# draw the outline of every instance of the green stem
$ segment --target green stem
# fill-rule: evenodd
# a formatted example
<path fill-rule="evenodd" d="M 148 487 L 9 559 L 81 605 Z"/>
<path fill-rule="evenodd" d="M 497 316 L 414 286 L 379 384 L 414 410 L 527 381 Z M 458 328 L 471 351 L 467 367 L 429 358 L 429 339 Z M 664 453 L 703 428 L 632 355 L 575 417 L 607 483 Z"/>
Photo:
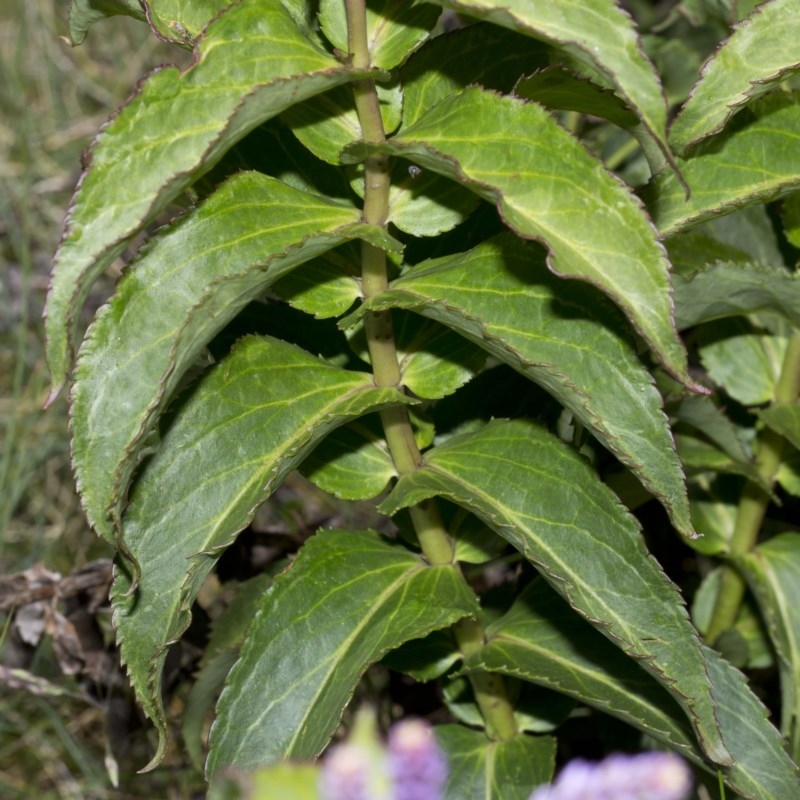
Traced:
<path fill-rule="evenodd" d="M 756 483 L 747 481 L 739 503 L 734 531 L 731 539 L 728 558 L 734 559 L 748 553 L 756 546 L 761 528 L 770 500 L 770 495 Z M 719 589 L 706 637 L 712 645 L 722 633 L 734 625 L 746 592 L 746 583 L 740 572 L 731 564 L 725 564 L 722 569 Z M 800 332 L 795 331 L 790 336 L 775 393 L 774 402 L 791 404 L 795 403 L 800 393 Z M 760 475 L 768 485 L 772 486 L 782 462 L 784 446 L 784 438 L 766 426 L 757 436 L 755 448 L 755 464 Z"/>
<path fill-rule="evenodd" d="M 506 741 L 516 736 L 519 732 L 512 705 L 509 700 L 504 679 L 500 674 L 488 672 L 473 672 L 468 675 L 479 708 L 486 723 L 488 736 L 494 740 Z M 465 657 L 480 650 L 485 642 L 485 633 L 481 622 L 468 617 L 457 622 L 453 629 L 459 648 Z"/>
<path fill-rule="evenodd" d="M 366 337 L 376 385 L 384 387 L 399 387 L 402 375 L 393 332 L 391 311 L 365 313 L 364 321 Z M 504 740 L 512 738 L 518 731 L 502 675 L 481 672 L 470 675 L 470 680 L 490 738 Z M 444 527 L 434 500 L 427 500 L 410 508 L 409 512 L 424 556 L 433 565 L 455 565 L 455 544 Z M 399 475 L 405 475 L 422 467 L 423 458 L 415 440 L 407 408 L 398 405 L 380 412 L 388 448 Z M 364 193 L 363 222 L 384 227 L 388 216 L 390 181 L 388 156 L 376 155 L 368 158 L 364 167 Z M 371 79 L 353 83 L 355 102 L 364 140 L 371 143 L 380 143 L 386 140 L 375 84 Z M 365 0 L 345 0 L 351 64 L 359 68 L 370 67 Z M 362 292 L 366 300 L 383 292 L 389 286 L 385 252 L 366 241 L 362 241 Z M 478 620 L 464 619 L 454 627 L 456 641 L 465 656 L 483 646 L 485 640 L 483 627 Z"/>

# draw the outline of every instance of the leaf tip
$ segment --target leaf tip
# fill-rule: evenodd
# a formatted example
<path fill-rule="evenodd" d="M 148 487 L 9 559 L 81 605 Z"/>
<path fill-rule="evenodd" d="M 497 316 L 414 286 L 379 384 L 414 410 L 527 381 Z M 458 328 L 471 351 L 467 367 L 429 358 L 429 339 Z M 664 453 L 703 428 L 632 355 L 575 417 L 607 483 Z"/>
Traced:
<path fill-rule="evenodd" d="M 167 743 L 166 733 L 160 724 L 157 724 L 158 736 L 158 743 L 156 751 L 151 760 L 142 768 L 137 771 L 137 774 L 144 774 L 153 770 L 160 765 L 166 753 Z"/>
<path fill-rule="evenodd" d="M 56 384 L 54 382 L 44 402 L 43 406 L 44 410 L 49 409 L 56 400 L 59 397 L 64 386 L 64 381 L 63 380 Z"/>

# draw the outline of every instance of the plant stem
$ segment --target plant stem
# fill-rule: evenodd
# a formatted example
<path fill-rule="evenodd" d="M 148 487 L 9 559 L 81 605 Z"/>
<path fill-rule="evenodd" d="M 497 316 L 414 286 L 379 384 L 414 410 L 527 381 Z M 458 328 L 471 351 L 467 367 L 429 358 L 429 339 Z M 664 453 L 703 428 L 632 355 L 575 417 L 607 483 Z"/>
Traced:
<path fill-rule="evenodd" d="M 400 386 L 401 374 L 392 325 L 391 311 L 365 313 L 365 331 L 376 384 L 380 386 Z M 422 456 L 416 443 L 406 407 L 396 406 L 380 412 L 388 447 L 399 474 L 403 475 L 418 469 L 422 463 Z M 365 161 L 363 221 L 370 224 L 384 226 L 387 218 L 390 183 L 388 157 L 374 154 Z M 434 510 L 435 505 L 416 506 L 411 513 L 425 557 L 433 564 L 451 564 L 454 557 L 453 543 Z M 386 140 L 374 80 L 362 80 L 354 83 L 355 102 L 364 140 L 375 144 Z M 362 268 L 362 291 L 366 300 L 387 289 L 388 277 L 385 251 L 363 240 L 361 244 Z M 346 0 L 351 60 L 355 67 L 366 68 L 370 65 L 364 0 Z"/>
<path fill-rule="evenodd" d="M 487 727 L 487 735 L 494 740 L 507 741 L 519 733 L 512 706 L 509 700 L 504 679 L 499 673 L 476 671 L 468 675 L 477 703 Z M 481 649 L 485 642 L 485 633 L 480 620 L 465 618 L 456 623 L 453 629 L 459 648 L 465 657 Z"/>
<path fill-rule="evenodd" d="M 739 503 L 735 525 L 729 548 L 728 559 L 735 559 L 751 551 L 756 545 L 763 520 L 770 501 L 770 495 L 757 484 L 747 481 Z M 712 644 L 726 630 L 734 625 L 746 591 L 746 583 L 740 572 L 731 564 L 725 564 L 722 568 L 720 584 L 706 638 Z M 794 404 L 800 392 L 800 332 L 794 331 L 789 338 L 780 375 L 775 390 L 774 403 Z M 784 446 L 784 438 L 766 426 L 757 436 L 755 448 L 755 464 L 760 476 L 772 487 L 782 461 Z"/>
<path fill-rule="evenodd" d="M 487 733 L 493 739 L 508 740 L 519 732 L 502 675 L 480 672 L 469 676 L 477 702 L 486 723 Z M 367 342 L 375 381 L 378 386 L 400 386 L 402 376 L 393 332 L 391 311 L 377 312 L 367 311 L 364 320 Z M 428 500 L 411 507 L 409 511 L 424 557 L 433 565 L 452 565 L 461 574 L 455 559 L 454 542 L 444 527 L 434 500 Z M 396 405 L 380 412 L 384 432 L 389 450 L 399 475 L 404 475 L 419 469 L 423 463 L 423 458 L 415 440 L 407 408 Z M 363 222 L 384 227 L 388 216 L 390 181 L 388 156 L 374 155 L 366 160 L 364 168 L 364 191 Z M 355 102 L 364 140 L 371 143 L 382 143 L 386 139 L 374 80 L 367 79 L 353 83 Z M 367 37 L 365 0 L 345 0 L 351 63 L 360 69 L 371 66 Z M 362 290 L 365 300 L 384 291 L 389 286 L 385 252 L 362 239 Z M 454 626 L 455 637 L 461 651 L 466 656 L 482 647 L 485 640 L 483 627 L 477 619 L 464 619 Z"/>

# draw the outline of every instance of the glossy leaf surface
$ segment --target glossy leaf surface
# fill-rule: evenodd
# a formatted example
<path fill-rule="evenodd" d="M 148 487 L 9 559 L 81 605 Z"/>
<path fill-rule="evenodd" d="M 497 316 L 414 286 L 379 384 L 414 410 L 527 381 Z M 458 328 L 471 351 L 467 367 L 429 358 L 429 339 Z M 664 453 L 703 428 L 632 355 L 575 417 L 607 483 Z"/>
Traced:
<path fill-rule="evenodd" d="M 384 441 L 372 427 L 360 420 L 338 429 L 327 436 L 301 466 L 302 474 L 320 488 L 336 497 L 349 500 L 369 500 L 380 494 L 397 473 Z"/>
<path fill-rule="evenodd" d="M 417 123 L 378 149 L 404 157 L 462 183 L 480 195 L 496 203 L 505 222 L 522 237 L 540 239 L 550 250 L 548 264 L 555 274 L 587 280 L 608 294 L 624 311 L 659 359 L 680 381 L 693 385 L 686 371 L 686 354 L 673 326 L 670 281 L 665 254 L 637 199 L 572 137 L 541 106 L 499 96 L 476 87 L 441 101 Z M 351 154 L 365 151 L 356 147 Z"/>
<path fill-rule="evenodd" d="M 800 132 L 800 99 L 798 95 L 778 92 L 757 100 L 721 133 L 699 144 L 688 159 L 678 159 L 679 168 L 691 191 L 691 196 L 687 201 L 684 188 L 672 173 L 663 172 L 657 176 L 644 193 L 644 200 L 657 227 L 665 238 L 711 217 L 732 212 L 744 206 L 774 200 L 796 189 L 800 183 L 800 153 L 795 143 Z"/>
<path fill-rule="evenodd" d="M 361 131 L 352 91 L 343 85 L 303 103 L 295 104 L 284 112 L 282 118 L 302 144 L 319 158 L 330 164 L 339 165 L 339 154 L 347 146 L 361 139 Z M 394 131 L 400 123 L 402 106 L 402 93 L 398 85 L 390 87 L 381 86 L 378 90 L 379 104 L 384 128 L 388 134 Z"/>
<path fill-rule="evenodd" d="M 709 674 L 713 685 L 718 717 L 727 744 L 736 762 L 727 774 L 727 782 L 741 794 L 754 800 L 781 800 L 792 795 L 800 781 L 800 771 L 786 753 L 783 741 L 769 719 L 769 712 L 750 688 L 744 675 L 710 648 L 704 646 L 703 651 L 708 663 Z"/>
<path fill-rule="evenodd" d="M 551 67 L 537 72 L 519 81 L 514 90 L 515 94 L 526 99 L 533 100 L 549 108 L 571 110 L 604 118 L 625 129 L 635 128 L 638 122 L 638 117 L 630 111 L 620 99 L 610 91 L 597 86 L 586 79 L 574 75 L 566 70 L 555 67 Z"/>
<path fill-rule="evenodd" d="M 489 627 L 487 645 L 465 664 L 467 669 L 481 668 L 500 671 L 565 693 L 628 722 L 698 764 L 705 766 L 690 729 L 675 700 L 657 683 L 576 614 L 539 580 L 526 590 L 507 614 Z M 716 653 L 704 648 L 718 709 L 717 714 L 726 745 L 737 763 L 725 772 L 727 784 L 744 797 L 756 800 L 777 800 L 791 793 L 797 779 L 796 770 L 783 749 L 780 737 L 767 719 L 764 707 L 746 687 L 743 676 Z"/>
<path fill-rule="evenodd" d="M 755 13 L 737 25 L 732 34 L 709 59 L 702 68 L 700 78 L 670 129 L 670 142 L 680 153 L 702 139 L 719 132 L 734 114 L 751 100 L 766 92 L 790 73 L 800 68 L 800 62 L 794 43 L 800 36 L 800 20 L 794 0 L 773 0 L 759 6 Z M 781 35 L 776 37 L 775 31 L 780 29 Z"/>
<path fill-rule="evenodd" d="M 550 781 L 554 772 L 556 743 L 554 738 L 547 736 L 531 736 L 521 735 L 504 742 L 491 742 L 482 731 L 471 730 L 457 725 L 444 725 L 434 728 L 437 740 L 448 760 L 449 772 L 443 800 L 527 800 L 533 788 Z"/>
<path fill-rule="evenodd" d="M 487 628 L 487 645 L 465 661 L 465 669 L 484 669 L 503 672 L 568 694 L 630 723 L 687 756 L 693 753 L 696 760 L 700 754 L 693 750 L 694 740 L 688 721 L 676 701 L 642 669 L 578 615 L 541 580 L 537 580 L 522 593 L 508 612 Z"/>
<path fill-rule="evenodd" d="M 371 532 L 326 531 L 316 534 L 302 549 L 290 568 L 278 577 L 253 622 L 218 707 L 218 715 L 211 732 L 211 751 L 206 769 L 212 775 L 227 766 L 251 767 L 286 758 L 313 758 L 324 748 L 339 722 L 339 718 L 364 670 L 389 650 L 478 611 L 477 600 L 453 566 L 430 567 L 423 559 Z"/>
<path fill-rule="evenodd" d="M 638 523 L 623 508 L 610 490 L 598 481 L 577 454 L 543 429 L 523 421 L 495 421 L 473 434 L 457 435 L 425 454 L 425 467 L 402 477 L 380 508 L 387 514 L 438 494 L 473 512 L 518 549 L 577 610 L 671 691 L 691 719 L 707 755 L 719 763 L 731 763 L 714 718 L 714 705 L 697 634 L 691 626 L 677 591 L 645 549 Z"/>
<path fill-rule="evenodd" d="M 745 463 L 751 462 L 752 458 L 741 437 L 739 431 L 726 414 L 724 410 L 708 397 L 690 397 L 681 398 L 675 405 L 670 408 L 670 413 L 673 418 L 690 425 L 719 447 L 723 451 L 733 459 Z"/>
<path fill-rule="evenodd" d="M 208 23 L 224 10 L 234 4 L 231 0 L 165 0 L 141 0 L 146 10 L 149 23 L 161 38 L 185 45 L 192 45 Z"/>
<path fill-rule="evenodd" d="M 223 155 L 226 150 L 261 123 L 299 101 L 358 76 L 307 40 L 281 2 L 255 0 L 235 6 L 211 25 L 198 46 L 195 63 L 182 74 L 173 66 L 153 72 L 95 139 L 90 158 L 69 210 L 64 236 L 56 254 L 47 305 L 48 359 L 55 393 L 67 377 L 78 313 L 92 284 L 136 232 Z"/>
<path fill-rule="evenodd" d="M 744 405 L 757 405 L 773 400 L 777 381 L 782 367 L 787 339 L 762 325 L 754 324 L 743 318 L 733 318 L 718 322 L 713 328 L 701 328 L 699 340 L 699 353 L 701 360 L 711 379 L 731 396 Z"/>
<path fill-rule="evenodd" d="M 500 6 L 492 0 L 441 0 L 442 5 L 549 42 L 564 50 L 580 62 L 598 71 L 612 84 L 660 145 L 665 154 L 670 154 L 666 141 L 666 104 L 659 79 L 651 63 L 643 53 L 638 35 L 631 19 L 613 0 L 564 0 L 556 4 L 538 2 L 534 0 L 505 0 Z"/>
<path fill-rule="evenodd" d="M 238 657 L 238 650 L 261 595 L 268 589 L 272 579 L 270 572 L 265 572 L 236 586 L 236 593 L 229 605 L 213 620 L 207 647 L 199 663 L 195 681 L 187 697 L 181 728 L 181 733 L 190 759 L 198 772 L 203 770 L 204 748 L 207 733 L 206 719 L 214 706 L 224 683 L 225 678 Z M 230 591 L 232 587 L 227 583 L 225 589 Z"/>
<path fill-rule="evenodd" d="M 397 340 L 399 360 L 404 384 L 417 396 L 426 399 L 438 399 L 453 393 L 482 370 L 486 360 L 486 352 L 447 328 L 413 314 L 398 313 L 393 323 Z"/>
<path fill-rule="evenodd" d="M 420 264 L 393 281 L 388 291 L 366 304 L 373 309 L 403 306 L 454 329 L 548 390 L 589 428 L 605 446 L 615 453 L 668 508 L 675 524 L 684 535 L 693 535 L 681 469 L 661 406 L 661 398 L 634 351 L 616 309 L 590 287 L 571 283 L 569 295 L 562 291 L 563 284 L 547 271 L 541 249 L 524 244 L 509 235 L 497 238 L 469 252 Z"/>
<path fill-rule="evenodd" d="M 400 71 L 404 100 L 402 130 L 415 124 L 436 104 L 447 97 L 475 84 L 506 94 L 511 93 L 521 76 L 546 67 L 549 62 L 549 47 L 513 31 L 488 24 L 472 24 L 432 39 L 410 58 Z"/>
<path fill-rule="evenodd" d="M 366 12 L 367 38 L 372 65 L 385 70 L 393 69 L 401 64 L 428 36 L 440 13 L 435 6 L 427 3 L 411 4 L 406 0 L 387 0 L 380 5 L 380 12 L 368 6 Z M 320 0 L 319 20 L 323 32 L 328 40 L 342 53 L 349 53 L 349 48 L 345 4 L 337 0 Z"/>
<path fill-rule="evenodd" d="M 782 699 L 781 729 L 788 742 L 790 752 L 795 759 L 800 758 L 800 621 L 796 612 L 800 604 L 800 533 L 784 533 L 758 545 L 752 552 L 741 558 L 741 565 L 757 598 L 779 661 Z"/>
<path fill-rule="evenodd" d="M 204 204 L 156 238 L 120 284 L 116 293 L 91 326 L 80 352 L 72 396 L 73 461 L 87 516 L 98 533 L 111 540 L 114 536 L 114 520 L 147 435 L 181 377 L 213 335 L 245 305 L 293 267 L 346 240 L 369 232 L 358 221 L 359 211 L 292 188 L 272 178 L 254 173 L 241 173 L 228 182 Z"/>
<path fill-rule="evenodd" d="M 372 410 L 404 399 L 397 391 L 375 388 L 370 375 L 345 371 L 328 365 L 292 345 L 272 339 L 253 337 L 242 339 L 228 358 L 208 372 L 184 403 L 179 414 L 135 485 L 123 524 L 124 545 L 129 554 L 144 566 L 137 585 L 120 563 L 112 591 L 115 625 L 123 659 L 140 702 L 159 729 L 160 744 L 154 763 L 164 755 L 166 728 L 161 702 L 161 670 L 168 646 L 188 626 L 190 605 L 220 553 L 250 521 L 256 509 L 332 428 Z"/>
<path fill-rule="evenodd" d="M 356 273 L 358 241 L 353 245 L 346 245 L 329 252 L 305 265 L 302 270 L 295 270 L 282 277 L 271 287 L 271 291 L 289 302 L 293 307 L 319 318 L 328 318 L 341 316 L 350 308 L 361 295 L 360 283 Z"/>
<path fill-rule="evenodd" d="M 735 474 L 744 476 L 761 486 L 765 491 L 770 492 L 770 484 L 761 477 L 754 465 L 748 460 L 743 460 L 733 456 L 721 447 L 698 434 L 691 432 L 683 432 L 677 434 L 676 438 L 678 453 L 688 474 L 716 472 L 723 474 Z"/>
<path fill-rule="evenodd" d="M 674 276 L 676 317 L 679 328 L 687 328 L 700 323 L 737 315 L 745 315 L 760 311 L 773 311 L 780 314 L 796 327 L 800 327 L 800 278 L 785 269 L 755 265 L 724 262 L 714 264 L 688 277 Z"/>

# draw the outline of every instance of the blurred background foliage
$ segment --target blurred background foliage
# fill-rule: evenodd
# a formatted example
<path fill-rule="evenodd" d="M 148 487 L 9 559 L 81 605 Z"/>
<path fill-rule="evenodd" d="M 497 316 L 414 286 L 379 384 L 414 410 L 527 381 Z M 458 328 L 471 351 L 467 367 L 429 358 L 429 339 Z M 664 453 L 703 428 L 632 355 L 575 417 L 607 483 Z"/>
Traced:
<path fill-rule="evenodd" d="M 149 745 L 114 659 L 104 594 L 108 568 L 106 547 L 86 526 L 70 475 L 65 399 L 44 412 L 48 378 L 42 355 L 42 311 L 50 263 L 72 191 L 80 173 L 81 153 L 105 119 L 127 97 L 143 73 L 162 62 L 186 61 L 188 54 L 155 40 L 145 25 L 120 17 L 95 27 L 82 47 L 72 48 L 65 39 L 68 4 L 65 0 L 0 0 L 0 337 L 0 664 L 0 797 L 67 800 L 203 797 L 203 783 L 196 771 L 181 763 L 170 763 L 156 775 L 131 778 L 134 771 L 149 759 Z M 12 610 L 33 597 L 43 598 L 38 614 L 34 612 L 24 628 L 10 624 Z M 87 620 L 78 613 L 88 607 L 94 611 Z M 92 586 L 102 594 L 89 601 Z M 101 292 L 92 299 L 94 307 L 103 300 Z"/>

